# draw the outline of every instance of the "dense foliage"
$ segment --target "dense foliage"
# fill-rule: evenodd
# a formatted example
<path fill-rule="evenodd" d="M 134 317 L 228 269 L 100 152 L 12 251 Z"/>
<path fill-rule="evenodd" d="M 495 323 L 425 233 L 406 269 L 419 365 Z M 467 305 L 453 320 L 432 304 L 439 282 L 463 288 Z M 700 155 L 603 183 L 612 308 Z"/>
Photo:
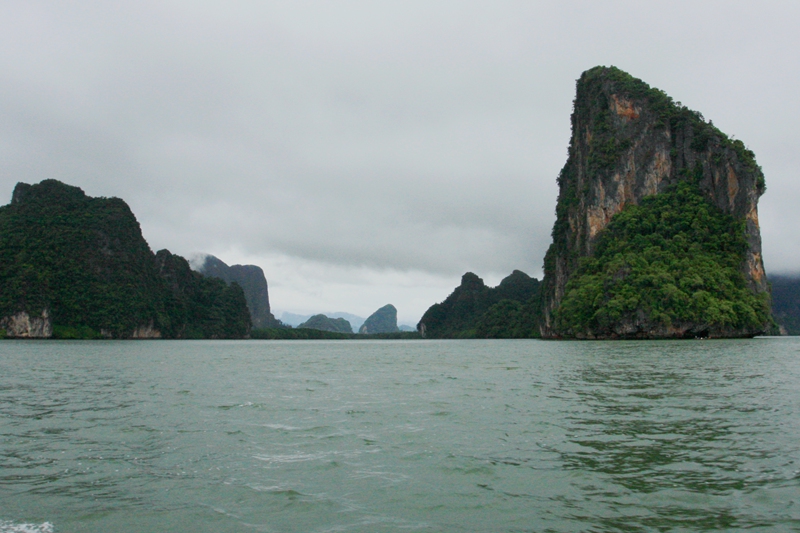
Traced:
<path fill-rule="evenodd" d="M 418 329 L 430 338 L 504 338 L 527 337 L 534 335 L 534 323 L 531 311 L 533 301 L 538 294 L 539 281 L 516 269 L 512 274 L 502 280 L 498 286 L 493 288 L 487 287 L 481 278 L 470 272 L 463 274 L 461 284 L 443 302 L 435 304 L 428 309 L 420 321 Z"/>
<path fill-rule="evenodd" d="M 766 295 L 758 296 L 750 291 L 739 268 L 746 250 L 743 223 L 725 214 L 705 200 L 695 185 L 687 181 L 681 182 L 664 193 L 645 198 L 640 205 L 630 205 L 614 217 L 600 237 L 593 256 L 581 259 L 580 267 L 567 285 L 567 292 L 557 312 L 556 328 L 567 336 L 584 333 L 605 334 L 622 322 L 651 324 L 667 328 L 682 323 L 692 322 L 713 329 L 737 328 L 757 331 L 770 321 Z"/>
<path fill-rule="evenodd" d="M 246 313 L 243 295 L 238 287 L 228 288 L 222 281 L 206 279 L 189 271 L 180 284 L 169 287 L 143 237 L 138 223 L 125 202 L 116 198 L 90 198 L 80 189 L 51 179 L 35 185 L 17 184 L 11 204 L 0 209 L 0 319 L 23 311 L 36 316 L 48 308 L 54 327 L 54 336 L 61 338 L 131 337 L 136 329 L 154 329 L 169 337 L 242 337 L 249 331 L 249 317 L 242 323 L 240 304 Z"/>
<path fill-rule="evenodd" d="M 166 250 L 162 250 L 157 253 L 155 258 L 159 273 L 166 289 L 165 298 L 165 313 L 159 316 L 158 324 L 164 335 L 173 338 L 241 338 L 247 336 L 250 329 L 251 321 L 244 294 L 240 286 L 234 282 L 229 285 L 221 279 L 204 276 L 191 270 L 189 263 L 183 257 L 172 254 Z"/>
<path fill-rule="evenodd" d="M 269 297 L 267 281 L 262 269 L 255 265 L 236 265 L 230 266 L 212 255 L 206 255 L 202 264 L 197 270 L 206 277 L 212 277 L 221 279 L 228 283 L 237 283 L 244 292 L 251 318 L 253 328 L 264 328 L 281 327 L 282 323 L 275 318 L 270 309 Z"/>
<path fill-rule="evenodd" d="M 478 319 L 475 329 L 475 336 L 479 338 L 523 338 L 532 336 L 534 324 L 525 304 L 515 300 L 503 299 L 493 305 Z"/>
<path fill-rule="evenodd" d="M 330 318 L 323 314 L 319 314 L 313 316 L 303 323 L 298 326 L 298 329 L 304 328 L 311 329 L 333 332 L 352 334 L 353 332 L 351 324 L 345 318 Z"/>
<path fill-rule="evenodd" d="M 255 339 L 272 340 L 334 340 L 355 338 L 356 334 L 352 334 L 315 329 L 305 328 L 299 328 L 283 327 L 281 328 L 254 328 L 251 332 L 251 338 Z"/>

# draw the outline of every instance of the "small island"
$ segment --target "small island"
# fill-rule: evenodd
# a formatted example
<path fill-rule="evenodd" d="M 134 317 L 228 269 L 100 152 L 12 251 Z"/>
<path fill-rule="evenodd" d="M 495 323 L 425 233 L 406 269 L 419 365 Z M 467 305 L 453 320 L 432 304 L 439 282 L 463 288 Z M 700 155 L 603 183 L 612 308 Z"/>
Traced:
<path fill-rule="evenodd" d="M 762 262 L 757 202 L 767 186 L 753 153 L 740 141 L 731 139 L 700 114 L 685 107 L 657 89 L 614 67 L 597 67 L 583 73 L 577 83 L 568 159 L 557 179 L 559 189 L 552 243 L 544 259 L 544 280 L 527 299 L 509 298 L 496 302 L 478 277 L 468 272 L 452 295 L 427 311 L 418 325 L 419 333 L 432 337 L 539 337 L 553 339 L 750 338 L 775 329 L 770 310 L 770 291 Z"/>

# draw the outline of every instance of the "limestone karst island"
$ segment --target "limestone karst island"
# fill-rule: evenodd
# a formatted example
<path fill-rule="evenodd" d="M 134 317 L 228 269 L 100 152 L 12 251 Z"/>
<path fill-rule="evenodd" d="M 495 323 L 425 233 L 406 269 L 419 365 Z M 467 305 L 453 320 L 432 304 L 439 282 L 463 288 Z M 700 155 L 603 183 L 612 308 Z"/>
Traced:
<path fill-rule="evenodd" d="M 460 287 L 444 302 L 430 308 L 418 328 L 430 336 L 455 337 L 483 336 L 599 339 L 729 337 L 752 337 L 772 328 L 769 289 L 762 262 L 757 203 L 765 188 L 764 177 L 753 153 L 704 120 L 701 114 L 683 107 L 661 91 L 613 67 L 597 67 L 582 74 L 577 84 L 568 159 L 558 177 L 559 191 L 551 245 L 544 259 L 544 279 L 530 298 L 525 291 L 492 303 L 509 279 L 489 290 L 475 274 L 466 274 Z"/>
<path fill-rule="evenodd" d="M 477 275 L 468 272 L 449 298 L 430 307 L 417 325 L 418 334 L 429 338 L 526 337 L 593 339 L 629 339 L 750 337 L 774 330 L 770 292 L 762 261 L 757 204 L 765 189 L 764 176 L 751 151 L 739 140 L 732 140 L 697 112 L 687 109 L 662 92 L 616 68 L 597 67 L 583 73 L 577 84 L 568 158 L 557 179 L 559 188 L 551 245 L 544 259 L 544 279 L 540 281 L 516 270 L 497 287 L 487 287 Z M 17 184 L 10 204 L 0 208 L 0 335 L 10 337 L 107 338 L 167 337 L 172 338 L 240 338 L 250 336 L 252 326 L 265 329 L 283 326 L 270 314 L 263 271 L 229 266 L 212 257 L 196 273 L 185 259 L 163 250 L 154 255 L 142 237 L 138 223 L 123 200 L 87 197 L 81 190 L 51 179 L 34 185 Z M 396 309 L 389 304 L 364 323 L 361 333 L 397 332 Z M 306 326 L 353 335 L 350 326 L 319 315 Z"/>

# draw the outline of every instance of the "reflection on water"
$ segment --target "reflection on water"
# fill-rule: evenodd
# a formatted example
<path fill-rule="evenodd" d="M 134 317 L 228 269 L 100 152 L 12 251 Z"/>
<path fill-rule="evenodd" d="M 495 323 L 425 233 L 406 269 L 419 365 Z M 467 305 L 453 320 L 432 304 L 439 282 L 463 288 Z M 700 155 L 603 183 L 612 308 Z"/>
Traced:
<path fill-rule="evenodd" d="M 563 377 L 561 387 L 573 391 L 585 408 L 569 418 L 569 447 L 561 452 L 565 468 L 599 473 L 609 482 L 600 487 L 589 484 L 581 487 L 583 494 L 620 512 L 593 518 L 601 528 L 624 531 L 690 529 L 694 530 L 749 529 L 779 524 L 800 526 L 796 506 L 800 489 L 797 460 L 799 445 L 786 446 L 785 436 L 774 432 L 790 421 L 797 432 L 796 401 L 786 402 L 786 395 L 792 395 L 798 384 L 789 382 L 787 388 L 759 367 L 758 340 L 687 346 L 683 343 L 636 343 L 618 345 L 619 353 L 599 353 Z"/>
<path fill-rule="evenodd" d="M 305 531 L 573 531 L 577 532 L 739 530 L 800 531 L 800 339 L 757 339 L 745 341 L 625 342 L 454 341 L 448 342 L 0 342 L 0 532 L 29 531 Z"/>

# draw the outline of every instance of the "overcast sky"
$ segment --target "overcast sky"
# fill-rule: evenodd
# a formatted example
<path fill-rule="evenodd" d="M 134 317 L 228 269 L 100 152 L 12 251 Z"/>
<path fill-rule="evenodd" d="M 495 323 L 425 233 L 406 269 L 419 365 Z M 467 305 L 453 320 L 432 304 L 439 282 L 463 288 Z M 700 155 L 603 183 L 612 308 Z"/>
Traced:
<path fill-rule="evenodd" d="M 468 270 L 495 284 L 515 268 L 539 277 L 554 218 L 557 175 L 566 158 L 576 78 L 595 65 L 615 65 L 665 91 L 753 149 L 769 187 L 759 206 L 767 272 L 800 272 L 800 152 L 796 135 L 800 124 L 800 6 L 797 2 L 445 1 L 300 1 L 272 2 L 4 0 L 0 5 L 0 197 L 9 200 L 15 183 L 54 178 L 83 188 L 91 196 L 119 196 L 130 204 L 151 247 L 186 255 L 208 251 L 228 263 L 254 263 L 266 270 L 273 310 L 303 313 L 345 311 L 366 316 L 387 302 L 396 305 L 401 323 L 415 324 L 428 306 L 445 298 Z"/>

